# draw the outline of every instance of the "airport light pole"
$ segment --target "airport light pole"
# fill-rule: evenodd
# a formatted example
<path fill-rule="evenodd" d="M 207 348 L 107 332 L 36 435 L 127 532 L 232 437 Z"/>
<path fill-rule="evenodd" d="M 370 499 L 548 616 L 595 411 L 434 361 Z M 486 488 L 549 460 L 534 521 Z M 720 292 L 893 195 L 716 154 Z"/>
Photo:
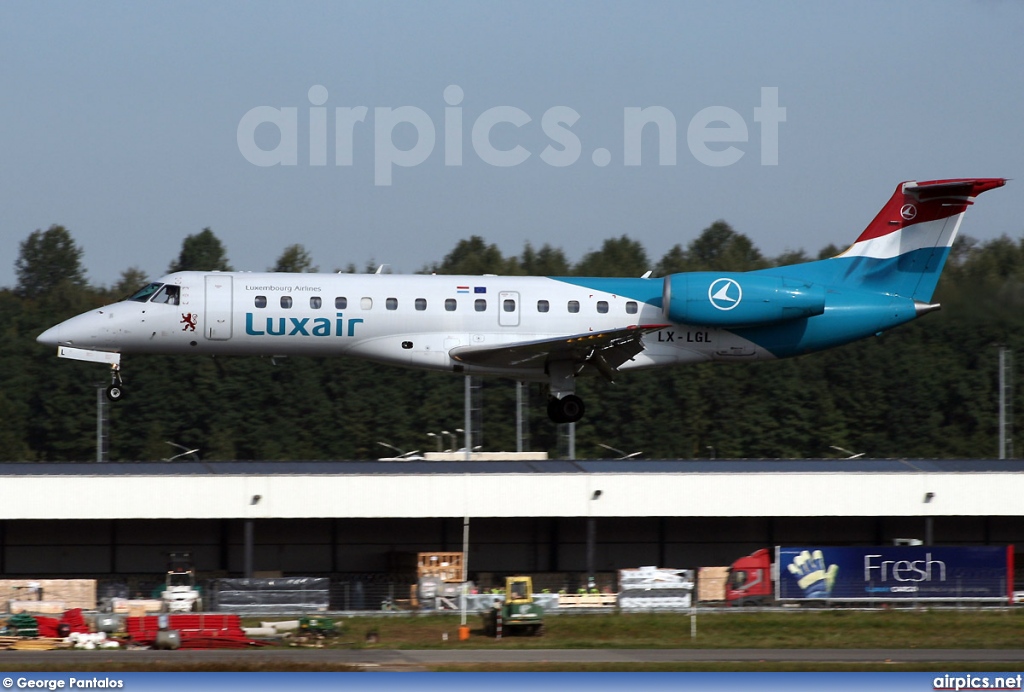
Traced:
<path fill-rule="evenodd" d="M 467 587 L 468 577 L 469 545 L 470 518 L 468 504 L 468 497 L 469 475 L 464 473 L 463 480 L 463 497 L 464 511 L 463 534 L 463 553 L 461 578 L 462 582 L 461 589 L 461 614 L 460 623 L 463 628 L 467 626 L 467 609 L 468 591 Z M 460 640 L 462 635 L 460 629 Z"/>
<path fill-rule="evenodd" d="M 586 536 L 586 565 L 588 576 L 587 590 L 588 591 L 596 586 L 595 573 L 595 555 L 596 533 L 596 525 L 592 510 L 593 502 L 599 499 L 603 493 L 599 489 L 593 491 L 588 501 L 587 531 Z"/>
<path fill-rule="evenodd" d="M 438 454 L 442 452 L 442 436 L 445 431 L 442 431 L 441 435 L 431 432 L 427 432 L 425 436 L 436 439 L 437 450 Z"/>
<path fill-rule="evenodd" d="M 517 447 L 516 451 L 520 453 L 525 450 L 524 437 L 525 420 L 524 409 L 524 389 L 525 383 L 521 381 L 516 381 L 516 443 Z"/>
<path fill-rule="evenodd" d="M 107 430 L 108 426 L 106 388 L 102 383 L 97 386 L 97 428 L 96 437 L 97 441 L 96 462 L 102 463 L 107 461 Z"/>
<path fill-rule="evenodd" d="M 999 418 L 999 434 L 998 447 L 999 459 L 1014 458 L 1012 434 L 1013 408 L 1013 398 L 1012 394 L 1013 386 L 1013 353 L 1004 346 L 999 346 L 999 389 L 998 396 Z"/>
<path fill-rule="evenodd" d="M 471 376 L 466 375 L 464 379 L 464 415 L 465 453 L 465 461 L 470 461 L 472 457 L 472 430 L 471 385 Z"/>

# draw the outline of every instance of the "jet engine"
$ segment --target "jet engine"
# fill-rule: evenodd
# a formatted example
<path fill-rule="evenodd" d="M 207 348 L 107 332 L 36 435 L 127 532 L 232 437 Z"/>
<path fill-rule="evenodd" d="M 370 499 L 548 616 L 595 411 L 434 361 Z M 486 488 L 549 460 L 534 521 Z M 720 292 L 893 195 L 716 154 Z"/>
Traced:
<path fill-rule="evenodd" d="M 729 328 L 770 324 L 814 316 L 825 312 L 826 292 L 824 286 L 785 277 L 745 273 L 694 272 L 669 275 L 664 279 L 663 298 L 663 312 L 671 322 Z"/>

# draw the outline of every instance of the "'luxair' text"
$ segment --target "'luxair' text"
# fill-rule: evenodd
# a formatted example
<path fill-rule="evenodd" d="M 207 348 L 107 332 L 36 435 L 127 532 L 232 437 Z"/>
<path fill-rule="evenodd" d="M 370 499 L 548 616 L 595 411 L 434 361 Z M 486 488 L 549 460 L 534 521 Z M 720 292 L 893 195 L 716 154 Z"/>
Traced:
<path fill-rule="evenodd" d="M 330 319 L 322 317 L 312 318 L 265 317 L 265 325 L 260 324 L 261 329 L 254 324 L 255 316 L 249 311 L 246 315 L 246 334 L 255 336 L 267 335 L 272 336 L 306 336 L 325 337 L 329 336 L 346 337 L 354 337 L 356 325 L 365 321 L 360 318 L 343 318 L 343 313 L 337 313 L 334 323 Z"/>

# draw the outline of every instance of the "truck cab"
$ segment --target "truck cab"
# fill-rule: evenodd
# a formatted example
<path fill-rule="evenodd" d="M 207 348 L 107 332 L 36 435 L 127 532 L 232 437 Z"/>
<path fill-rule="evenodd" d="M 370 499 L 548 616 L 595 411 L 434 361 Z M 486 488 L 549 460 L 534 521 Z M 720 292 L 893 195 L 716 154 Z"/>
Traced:
<path fill-rule="evenodd" d="M 770 549 L 761 548 L 750 555 L 737 560 L 730 566 L 726 586 L 726 603 L 731 606 L 751 606 L 771 603 L 774 599 L 771 558 Z"/>

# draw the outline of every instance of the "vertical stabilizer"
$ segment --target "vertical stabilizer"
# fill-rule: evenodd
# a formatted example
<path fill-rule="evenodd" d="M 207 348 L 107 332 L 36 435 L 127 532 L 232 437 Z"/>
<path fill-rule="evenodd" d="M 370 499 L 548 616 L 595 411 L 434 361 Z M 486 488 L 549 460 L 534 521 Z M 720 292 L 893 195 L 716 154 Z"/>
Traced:
<path fill-rule="evenodd" d="M 978 195 L 985 191 L 1003 186 L 1006 180 L 999 178 L 902 182 L 887 203 L 850 248 L 834 259 L 845 260 L 846 265 L 839 283 L 910 298 L 923 303 L 930 301 L 964 213 Z"/>

